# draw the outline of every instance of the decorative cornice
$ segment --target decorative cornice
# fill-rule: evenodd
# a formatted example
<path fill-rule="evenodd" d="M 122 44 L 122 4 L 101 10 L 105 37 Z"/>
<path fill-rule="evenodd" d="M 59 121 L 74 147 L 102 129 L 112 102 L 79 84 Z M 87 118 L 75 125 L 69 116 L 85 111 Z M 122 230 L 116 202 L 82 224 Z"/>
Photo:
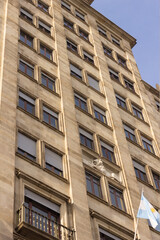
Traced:
<path fill-rule="evenodd" d="M 143 80 L 141 80 L 147 90 L 155 95 L 160 98 L 160 91 L 157 89 L 153 87 Z"/>
<path fill-rule="evenodd" d="M 94 0 L 83 0 L 84 2 L 90 5 L 91 5 Z"/>

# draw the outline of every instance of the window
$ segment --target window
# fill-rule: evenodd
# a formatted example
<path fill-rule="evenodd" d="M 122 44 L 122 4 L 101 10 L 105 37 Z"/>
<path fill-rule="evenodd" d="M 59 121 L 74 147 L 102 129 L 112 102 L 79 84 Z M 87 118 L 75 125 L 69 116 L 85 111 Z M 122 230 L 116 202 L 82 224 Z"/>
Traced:
<path fill-rule="evenodd" d="M 110 58 L 114 58 L 112 56 L 112 50 L 109 48 L 103 45 L 104 54 L 107 56 L 112 57 Z"/>
<path fill-rule="evenodd" d="M 134 83 L 130 82 L 128 79 L 124 78 L 124 81 L 126 88 L 134 92 L 135 92 L 134 85 Z"/>
<path fill-rule="evenodd" d="M 20 58 L 19 65 L 19 70 L 28 75 L 28 76 L 33 78 L 34 76 L 34 66 L 25 61 L 21 59 Z"/>
<path fill-rule="evenodd" d="M 135 134 L 133 129 L 124 124 L 123 123 L 125 134 L 127 139 L 129 139 L 134 142 L 138 142 L 136 140 Z"/>
<path fill-rule="evenodd" d="M 24 156 L 31 160 L 36 160 L 36 141 L 19 132 L 18 133 L 18 153 L 19 153 Z"/>
<path fill-rule="evenodd" d="M 35 100 L 27 95 L 20 91 L 19 92 L 19 107 L 23 109 L 27 112 L 33 115 L 35 115 Z"/>
<path fill-rule="evenodd" d="M 93 56 L 84 50 L 83 51 L 83 55 L 85 60 L 87 60 L 87 62 L 94 64 L 94 61 Z"/>
<path fill-rule="evenodd" d="M 51 27 L 42 21 L 40 20 L 38 21 L 39 25 L 39 29 L 43 31 L 44 33 L 51 34 Z"/>
<path fill-rule="evenodd" d="M 125 109 L 127 109 L 126 102 L 126 100 L 122 97 L 117 94 L 115 94 L 117 103 L 118 105 L 119 106 Z"/>
<path fill-rule="evenodd" d="M 76 93 L 74 95 L 75 101 L 75 105 L 83 110 L 87 112 L 88 111 L 87 108 L 87 100 L 81 96 Z"/>
<path fill-rule="evenodd" d="M 53 151 L 46 147 L 45 150 L 45 160 L 46 168 L 55 173 L 61 176 L 63 176 L 62 161 L 62 156 Z"/>
<path fill-rule="evenodd" d="M 144 120 L 142 112 L 142 110 L 136 106 L 135 107 L 132 103 L 132 107 L 134 116 L 135 116 L 140 119 L 143 120 Z"/>
<path fill-rule="evenodd" d="M 61 6 L 66 9 L 70 11 L 71 11 L 70 7 L 71 6 L 62 0 L 61 1 Z"/>
<path fill-rule="evenodd" d="M 118 63 L 122 66 L 126 68 L 127 68 L 126 60 L 118 55 L 117 58 L 118 56 Z"/>
<path fill-rule="evenodd" d="M 156 189 L 160 190 L 160 175 L 158 175 L 158 174 L 153 172 L 153 177 L 156 188 Z"/>
<path fill-rule="evenodd" d="M 115 163 L 114 148 L 111 146 L 102 141 L 100 141 L 101 148 L 102 154 L 102 156 L 111 162 Z"/>
<path fill-rule="evenodd" d="M 27 11 L 22 8 L 20 10 L 20 16 L 27 20 L 31 23 L 33 22 L 33 15 Z"/>
<path fill-rule="evenodd" d="M 79 35 L 84 39 L 87 41 L 89 41 L 89 34 L 80 28 L 79 29 Z"/>
<path fill-rule="evenodd" d="M 115 45 L 120 46 L 120 40 L 112 36 L 111 35 L 112 41 Z"/>
<path fill-rule="evenodd" d="M 98 91 L 100 91 L 99 85 L 99 81 L 98 81 L 94 78 L 92 76 L 88 75 L 87 77 L 88 77 L 89 86 L 90 86 L 97 90 Z"/>
<path fill-rule="evenodd" d="M 42 44 L 40 44 L 40 53 L 48 59 L 51 60 L 53 60 L 52 54 L 52 50 Z"/>
<path fill-rule="evenodd" d="M 43 107 L 43 121 L 52 126 L 53 127 L 58 129 L 59 128 L 58 123 L 58 113 L 55 112 L 44 106 Z"/>
<path fill-rule="evenodd" d="M 49 6 L 38 0 L 38 7 L 42 10 L 48 13 L 49 13 Z"/>
<path fill-rule="evenodd" d="M 154 154 L 154 150 L 152 145 L 152 141 L 143 136 L 141 136 L 142 141 L 144 149 Z"/>
<path fill-rule="evenodd" d="M 79 128 L 80 138 L 80 140 L 81 144 L 82 144 L 88 148 L 93 150 L 94 149 L 93 138 L 93 134 L 89 133 L 88 131 L 84 130 L 81 128 Z"/>
<path fill-rule="evenodd" d="M 94 113 L 96 119 L 97 119 L 103 123 L 107 124 L 106 116 L 105 111 L 95 105 L 93 105 Z"/>
<path fill-rule="evenodd" d="M 41 81 L 42 85 L 46 86 L 47 88 L 53 91 L 56 91 L 55 84 L 55 79 L 54 79 L 50 77 L 46 74 L 42 72 L 41 75 Z"/>
<path fill-rule="evenodd" d="M 112 205 L 124 211 L 126 211 L 126 209 L 123 196 L 123 191 L 113 186 L 109 185 L 110 194 L 111 200 Z"/>
<path fill-rule="evenodd" d="M 107 231 L 100 228 L 99 230 L 100 236 L 100 240 L 123 240 L 118 237 L 114 235 Z"/>
<path fill-rule="evenodd" d="M 98 178 L 98 177 L 91 174 L 87 172 L 86 173 L 86 177 L 87 191 L 93 194 L 94 195 L 95 195 L 100 198 L 102 198 L 102 196 L 100 184 L 100 178 Z"/>
<path fill-rule="evenodd" d="M 136 177 L 141 180 L 145 182 L 148 182 L 146 174 L 145 167 L 137 162 L 133 160 L 133 164 L 135 171 Z"/>
<path fill-rule="evenodd" d="M 60 206 L 52 202 L 33 192 L 26 188 L 25 189 L 25 195 L 24 202 L 23 206 L 24 218 L 18 218 L 24 221 L 26 223 L 38 229 L 51 235 L 57 239 L 60 239 L 60 225 L 59 227 L 60 219 Z"/>
<path fill-rule="evenodd" d="M 67 48 L 72 51 L 78 53 L 77 46 L 76 44 L 71 41 L 67 39 Z"/>
<path fill-rule="evenodd" d="M 77 10 L 75 10 L 76 16 L 77 17 L 83 21 L 85 21 L 85 15 L 81 13 Z"/>
<path fill-rule="evenodd" d="M 74 24 L 68 20 L 64 18 L 64 26 L 72 30 L 74 30 Z"/>
<path fill-rule="evenodd" d="M 160 102 L 156 100 L 155 99 L 157 110 L 158 111 L 160 111 Z"/>
<path fill-rule="evenodd" d="M 102 28 L 103 27 L 98 26 L 98 28 L 99 34 L 100 34 L 106 37 L 107 36 L 106 32 L 107 31 Z"/>
<path fill-rule="evenodd" d="M 119 81 L 119 76 L 118 72 L 115 71 L 109 68 L 109 72 L 111 79 Z"/>
<path fill-rule="evenodd" d="M 33 47 L 33 37 L 32 37 L 28 34 L 24 32 L 21 30 L 20 33 L 20 40 L 30 47 Z"/>
<path fill-rule="evenodd" d="M 70 64 L 70 67 L 71 75 L 74 76 L 79 79 L 82 80 L 82 73 L 81 69 L 77 67 L 72 64 Z"/>

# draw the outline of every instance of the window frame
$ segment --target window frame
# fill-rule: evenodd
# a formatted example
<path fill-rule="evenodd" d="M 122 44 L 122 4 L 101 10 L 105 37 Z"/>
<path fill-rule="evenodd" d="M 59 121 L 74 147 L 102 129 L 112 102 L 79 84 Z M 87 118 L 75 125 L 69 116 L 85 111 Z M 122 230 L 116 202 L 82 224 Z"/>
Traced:
<path fill-rule="evenodd" d="M 132 142 L 137 143 L 137 137 L 136 139 L 135 129 L 129 126 L 125 123 L 123 123 L 124 132 L 125 132 L 126 139 L 132 141 Z"/>
<path fill-rule="evenodd" d="M 110 162 L 116 164 L 115 151 L 114 146 L 109 143 L 108 143 L 104 141 L 102 140 L 104 139 L 100 139 L 100 145 L 101 153 L 102 157 L 109 161 Z"/>
<path fill-rule="evenodd" d="M 37 3 L 37 7 L 42 11 L 49 14 L 49 6 L 47 4 L 40 0 L 38 0 Z M 41 5 L 45 7 L 38 6 Z M 45 9 L 46 7 L 47 11 L 43 9 Z"/>
<path fill-rule="evenodd" d="M 116 207 L 117 208 L 122 211 L 126 212 L 127 214 L 127 211 L 124 198 L 124 190 L 121 189 L 116 187 L 110 183 L 109 184 L 109 188 L 110 198 L 112 206 Z M 120 209 L 120 207 L 117 198 L 118 200 L 117 192 L 118 192 L 120 193 L 122 198 L 118 198 L 120 199 L 121 207 Z M 111 195 L 111 189 L 115 190 L 114 191 L 113 196 L 114 194 L 114 198 L 115 204 L 113 203 Z"/>
<path fill-rule="evenodd" d="M 119 65 L 126 69 L 128 69 L 127 64 L 127 60 L 121 56 L 117 54 L 117 58 L 118 62 Z"/>
<path fill-rule="evenodd" d="M 24 44 L 33 49 L 34 45 L 33 47 L 34 43 L 34 37 L 24 31 L 25 30 L 20 29 L 20 31 L 19 40 Z M 27 45 L 28 38 L 31 43 L 31 47 L 28 43 Z M 24 37 L 24 42 L 21 38 L 21 36 Z"/>
<path fill-rule="evenodd" d="M 105 124 L 109 124 L 107 122 L 106 111 L 98 106 L 94 104 L 93 105 L 94 116 L 95 118 L 96 119 Z M 97 114 L 97 118 L 95 113 L 95 111 Z M 102 117 L 103 120 L 101 120 L 101 115 Z"/>
<path fill-rule="evenodd" d="M 135 92 L 135 89 L 134 84 L 136 84 L 125 77 L 123 76 L 124 83 L 126 88 L 132 92 L 136 93 Z M 133 87 L 130 87 L 131 86 Z"/>
<path fill-rule="evenodd" d="M 118 38 L 113 36 L 112 34 L 111 36 L 111 40 L 113 44 L 119 47 L 121 47 L 121 43 L 119 38 L 118 40 Z"/>
<path fill-rule="evenodd" d="M 75 16 L 79 19 L 84 22 L 86 22 L 86 19 L 85 18 L 86 14 L 83 13 L 76 9 L 75 10 Z M 84 17 L 79 16 L 82 15 L 84 16 Z M 79 15 L 77 15 L 78 12 Z"/>
<path fill-rule="evenodd" d="M 20 89 L 19 88 L 18 97 L 18 107 L 22 109 L 26 112 L 32 115 L 33 116 L 35 116 L 35 100 L 36 102 L 35 98 L 33 98 L 24 92 Z M 29 104 L 32 108 L 32 114 L 31 112 L 27 110 L 27 107 Z M 24 108 L 21 106 L 20 107 L 20 98 L 22 102 L 23 100 Z M 31 100 L 29 101 L 27 101 L 27 98 Z M 24 94 L 26 97 L 23 97 Z M 34 100 L 34 104 L 33 102 Z"/>
<path fill-rule="evenodd" d="M 74 23 L 66 18 L 64 16 L 63 20 L 64 24 L 64 28 L 65 27 L 68 29 L 72 31 L 74 31 Z M 66 23 L 67 23 L 67 24 L 66 25 Z M 72 27 L 71 28 L 71 26 L 72 26 Z"/>
<path fill-rule="evenodd" d="M 86 186 L 87 192 L 91 193 L 92 194 L 97 197 L 102 199 L 103 198 L 102 193 L 101 184 L 100 177 L 99 177 L 94 174 L 93 174 L 87 170 L 85 172 L 86 182 Z M 90 182 L 91 191 L 89 191 L 88 186 L 88 182 L 87 180 L 91 181 Z M 98 192 L 98 196 L 96 193 L 95 188 L 95 184 L 97 186 Z"/>
<path fill-rule="evenodd" d="M 45 104 L 43 104 L 42 111 L 42 116 L 43 122 L 52 127 L 55 129 L 59 130 L 59 112 L 56 112 L 58 111 L 52 109 Z M 47 117 L 48 121 L 45 121 L 44 113 L 44 111 Z M 54 122 L 53 126 L 52 124 L 52 119 Z M 49 112 L 53 112 L 53 114 L 52 114 Z M 58 116 L 55 116 L 56 115 Z"/>
<path fill-rule="evenodd" d="M 120 94 L 115 93 L 116 100 L 118 107 L 122 107 L 120 108 L 127 110 L 127 108 L 126 99 L 119 95 Z"/>
<path fill-rule="evenodd" d="M 133 115 L 139 119 L 144 121 L 143 112 L 142 113 L 142 108 L 140 108 L 136 105 L 133 103 L 131 104 L 132 106 Z"/>
<path fill-rule="evenodd" d="M 105 37 L 105 38 L 107 37 L 107 31 L 105 29 L 103 29 L 104 28 L 98 25 L 97 25 L 97 29 L 100 35 L 102 35 L 103 37 Z M 100 29 L 102 29 L 100 30 Z M 103 30 L 101 31 L 101 30 Z"/>
<path fill-rule="evenodd" d="M 113 50 L 105 45 L 103 43 L 103 49 L 105 56 L 110 57 L 112 59 L 114 59 L 112 54 L 113 52 Z M 110 54 L 108 54 L 108 49 L 110 52 Z M 106 50 L 106 51 L 105 52 L 105 50 Z"/>
<path fill-rule="evenodd" d="M 33 14 L 29 11 L 28 10 L 28 9 L 21 7 L 20 10 L 20 17 L 26 21 L 31 24 L 33 24 Z M 28 13 L 26 14 L 26 16 L 24 12 Z M 30 14 L 30 18 L 29 16 Z"/>
<path fill-rule="evenodd" d="M 87 62 L 93 65 L 95 65 L 94 59 L 94 55 L 92 55 L 92 54 L 87 52 L 87 51 L 83 49 L 83 59 Z"/>
<path fill-rule="evenodd" d="M 70 62 L 70 75 L 81 81 L 83 81 L 82 69 L 78 66 L 73 64 L 74 63 Z M 75 73 L 73 70 L 74 68 L 78 70 L 81 74 L 80 76 L 78 73 L 77 74 L 75 70 Z"/>
<path fill-rule="evenodd" d="M 89 42 L 89 33 L 81 28 L 79 26 L 79 36 L 86 41 Z"/>
<path fill-rule="evenodd" d="M 74 94 L 75 106 L 82 110 L 83 110 L 83 111 L 88 113 L 88 109 L 87 98 L 83 97 L 83 96 L 76 92 L 74 92 Z M 78 105 L 77 106 L 76 101 L 78 101 Z M 83 108 L 83 104 L 85 107 L 86 108 Z"/>
<path fill-rule="evenodd" d="M 154 183 L 156 190 L 160 191 L 160 174 L 156 172 L 153 170 L 152 169 L 152 174 Z M 154 178 L 156 177 L 157 179 Z M 159 178 L 157 178 L 157 177 L 158 177 Z M 158 182 L 157 183 L 157 181 L 158 181 Z"/>
<path fill-rule="evenodd" d="M 34 66 L 31 62 L 31 64 L 27 61 L 29 60 L 24 60 L 21 56 L 19 59 L 19 68 L 18 68 L 20 72 L 21 72 L 27 76 L 33 79 L 34 79 L 34 78 L 35 64 Z M 24 72 L 20 67 L 20 63 L 22 63 L 24 67 Z M 32 76 L 28 74 L 27 73 L 27 69 L 32 72 Z"/>
<path fill-rule="evenodd" d="M 160 101 L 156 99 L 155 100 L 156 108 L 159 113 L 160 111 Z"/>
<path fill-rule="evenodd" d="M 66 39 L 67 45 L 67 49 L 73 52 L 78 54 L 78 45 L 69 39 L 68 38 Z"/>
<path fill-rule="evenodd" d="M 151 140 L 142 134 L 141 133 L 141 138 L 143 149 L 150 153 L 155 154 L 155 153 L 152 142 L 154 140 Z M 151 148 L 151 152 L 150 150 Z"/>
<path fill-rule="evenodd" d="M 39 18 L 38 21 L 38 29 L 43 32 L 43 33 L 49 35 L 47 36 L 51 36 L 51 30 L 52 26 Z"/>
<path fill-rule="evenodd" d="M 71 5 L 66 2 L 62 0 L 61 1 L 61 7 L 70 12 L 71 12 Z"/>
<path fill-rule="evenodd" d="M 40 55 L 44 57 L 48 60 L 53 62 L 53 49 L 50 48 L 41 42 L 40 41 L 39 47 L 39 51 Z M 47 57 L 47 55 L 48 53 L 49 57 Z M 41 52 L 44 51 L 44 54 Z M 43 47 L 43 51 L 42 49 Z"/>
<path fill-rule="evenodd" d="M 93 133 L 89 132 L 89 131 L 84 129 L 80 126 L 79 125 L 79 130 L 80 142 L 81 144 L 89 149 L 94 151 L 95 147 L 94 144 L 94 140 Z M 92 135 L 89 137 L 87 137 L 87 135 Z"/>
<path fill-rule="evenodd" d="M 111 79 L 116 81 L 119 82 L 120 82 L 119 72 L 109 67 L 109 74 Z"/>
<path fill-rule="evenodd" d="M 147 174 L 145 169 L 145 165 L 140 163 L 133 159 L 132 162 L 133 160 L 133 165 L 135 172 L 136 177 L 137 179 L 146 183 L 148 183 L 148 181 Z"/>
<path fill-rule="evenodd" d="M 51 76 L 47 73 L 45 71 L 41 70 L 40 73 L 41 85 L 48 89 L 49 90 L 55 93 L 57 93 L 56 84 L 56 77 Z M 42 75 L 45 77 L 47 85 L 46 83 L 46 86 L 44 83 L 43 85 L 42 79 Z M 50 88 L 49 87 L 49 82 L 53 83 L 53 90 Z"/>

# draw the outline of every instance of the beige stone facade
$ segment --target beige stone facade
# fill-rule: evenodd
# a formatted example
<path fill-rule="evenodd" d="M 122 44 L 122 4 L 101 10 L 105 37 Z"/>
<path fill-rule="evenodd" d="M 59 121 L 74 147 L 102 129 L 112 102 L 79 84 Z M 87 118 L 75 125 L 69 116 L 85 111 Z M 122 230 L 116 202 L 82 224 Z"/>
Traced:
<path fill-rule="evenodd" d="M 132 49 L 137 42 L 134 38 L 96 11 L 89 5 L 94 1 L 84 0 L 44 0 L 0 0 L 0 131 L 0 239 L 4 240 L 51 239 L 74 240 L 132 240 L 134 236 L 136 217 L 142 190 L 145 196 L 156 209 L 160 210 L 160 91 L 152 87 L 142 80 L 133 55 Z M 147 220 L 140 219 L 138 227 L 137 239 L 154 240 L 160 240 L 160 232 L 150 227 Z"/>

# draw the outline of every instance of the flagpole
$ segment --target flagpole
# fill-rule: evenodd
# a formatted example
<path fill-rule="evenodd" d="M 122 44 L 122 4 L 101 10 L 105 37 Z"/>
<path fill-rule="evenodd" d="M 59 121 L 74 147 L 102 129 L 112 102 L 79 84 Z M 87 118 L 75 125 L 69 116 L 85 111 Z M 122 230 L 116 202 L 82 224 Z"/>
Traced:
<path fill-rule="evenodd" d="M 139 218 L 137 218 L 136 228 L 135 231 L 134 240 L 136 240 L 137 231 L 138 227 Z"/>

